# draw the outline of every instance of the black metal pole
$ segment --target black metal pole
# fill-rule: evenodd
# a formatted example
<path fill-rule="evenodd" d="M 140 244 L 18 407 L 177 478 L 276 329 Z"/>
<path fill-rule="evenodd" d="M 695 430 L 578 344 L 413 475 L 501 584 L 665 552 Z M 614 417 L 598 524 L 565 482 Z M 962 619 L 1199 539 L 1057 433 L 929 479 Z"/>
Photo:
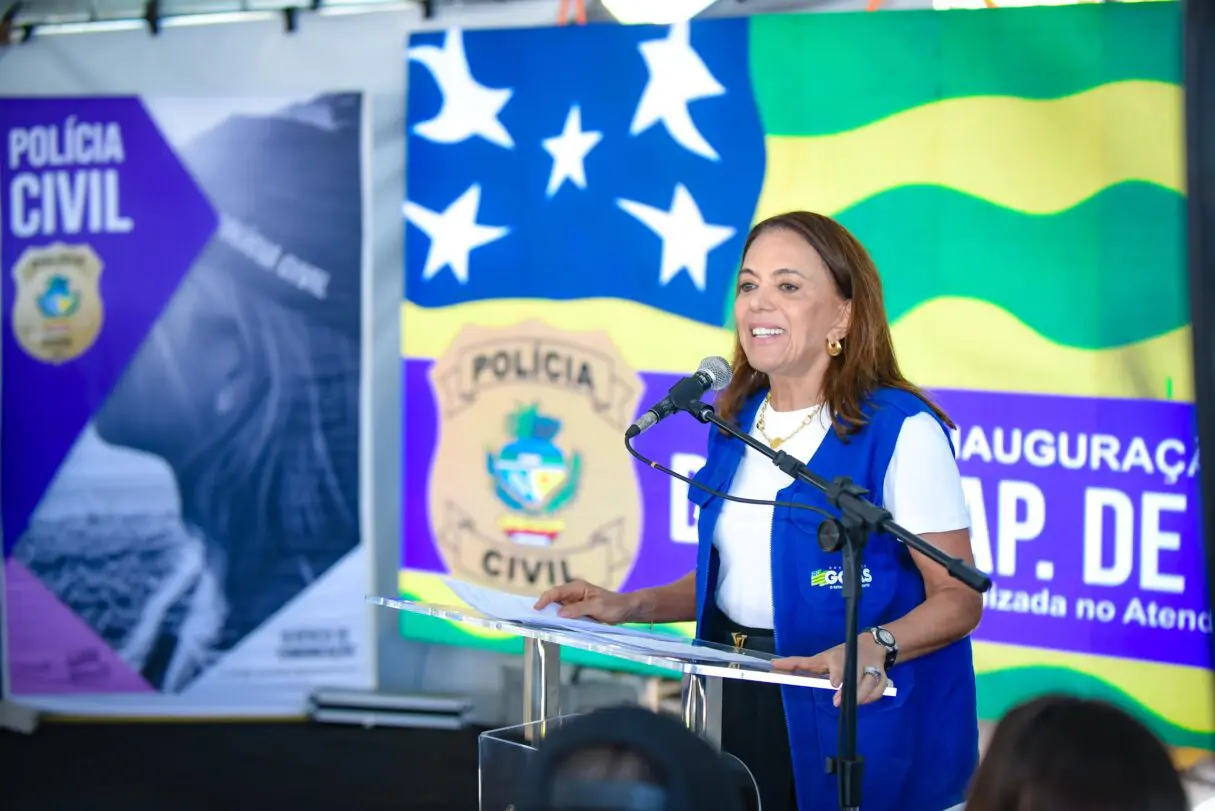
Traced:
<path fill-rule="evenodd" d="M 860 809 L 864 766 L 863 759 L 858 753 L 857 730 L 857 702 L 859 655 L 858 650 L 859 628 L 860 576 L 863 548 L 870 530 L 845 515 L 843 522 L 843 578 L 842 588 L 845 605 L 845 663 L 841 693 L 841 712 L 839 724 L 837 758 L 827 758 L 827 770 L 837 775 L 839 802 L 840 808 L 849 811 Z M 821 535 L 840 537 L 838 533 L 829 531 Z M 827 544 L 820 536 L 820 544 L 827 548 Z"/>
<path fill-rule="evenodd" d="M 1215 11 L 1212 0 L 1187 0 L 1182 5 L 1188 217 L 1188 250 L 1195 391 L 1199 448 L 1215 449 L 1215 242 L 1211 239 L 1215 233 L 1215 56 L 1211 53 L 1215 39 Z M 1200 474 L 1206 555 L 1208 595 L 1215 609 L 1215 472 L 1214 468 Z"/>
<path fill-rule="evenodd" d="M 775 451 L 719 417 L 711 406 L 700 401 L 678 402 L 672 398 L 675 408 L 689 413 L 703 423 L 710 423 L 764 455 L 785 473 L 824 492 L 831 504 L 841 511 L 842 520 L 827 519 L 820 525 L 818 541 L 825 551 L 843 551 L 843 594 L 845 601 L 845 665 L 842 685 L 838 751 L 836 757 L 827 759 L 826 769 L 837 776 L 840 807 L 848 811 L 861 808 L 863 761 L 858 752 L 856 707 L 857 693 L 860 581 L 862 552 L 869 535 L 876 532 L 885 532 L 944 567 L 954 577 L 980 593 L 990 589 L 991 579 L 960 559 L 950 556 L 895 523 L 889 512 L 864 499 L 866 491 L 846 477 L 829 481 L 815 474 L 802 462 L 782 451 Z"/>

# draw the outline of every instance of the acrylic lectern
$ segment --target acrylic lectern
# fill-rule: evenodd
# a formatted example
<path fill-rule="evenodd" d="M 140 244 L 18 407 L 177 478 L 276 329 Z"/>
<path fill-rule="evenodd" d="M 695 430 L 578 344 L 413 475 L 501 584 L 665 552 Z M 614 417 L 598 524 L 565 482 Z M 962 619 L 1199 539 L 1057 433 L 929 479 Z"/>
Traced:
<path fill-rule="evenodd" d="M 771 667 L 771 654 L 626 627 L 609 626 L 585 620 L 560 620 L 554 617 L 505 618 L 490 616 L 474 609 L 368 595 L 367 602 L 390 609 L 443 619 L 521 637 L 524 641 L 523 672 L 523 724 L 482 733 L 479 745 L 481 811 L 505 811 L 513 802 L 514 781 L 522 774 L 529 758 L 546 734 L 572 718 L 560 710 L 560 648 L 568 647 L 682 674 L 682 719 L 689 729 L 720 749 L 721 679 L 736 679 L 835 690 L 827 678 L 776 671 Z M 893 696 L 897 689 L 891 682 L 884 693 Z"/>

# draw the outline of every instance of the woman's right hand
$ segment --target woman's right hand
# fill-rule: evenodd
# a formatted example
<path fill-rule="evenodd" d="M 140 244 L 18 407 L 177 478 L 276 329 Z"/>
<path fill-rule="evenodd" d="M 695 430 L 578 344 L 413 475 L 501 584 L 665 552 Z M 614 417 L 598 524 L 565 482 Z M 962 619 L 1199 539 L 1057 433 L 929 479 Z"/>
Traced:
<path fill-rule="evenodd" d="M 640 620 L 640 601 L 636 593 L 626 594 L 610 591 L 579 579 L 550 589 L 541 594 L 534 607 L 538 611 L 551 604 L 561 605 L 558 615 L 565 618 L 584 617 L 612 625 Z"/>

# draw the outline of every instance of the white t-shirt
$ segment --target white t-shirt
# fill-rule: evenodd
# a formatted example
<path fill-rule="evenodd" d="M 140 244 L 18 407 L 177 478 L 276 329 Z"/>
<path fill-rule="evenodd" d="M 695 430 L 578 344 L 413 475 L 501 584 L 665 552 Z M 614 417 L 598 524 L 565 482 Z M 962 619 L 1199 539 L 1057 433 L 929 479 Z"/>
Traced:
<path fill-rule="evenodd" d="M 931 414 L 920 413 L 904 421 L 884 480 L 883 503 L 895 521 L 914 534 L 953 531 L 971 526 L 961 485 L 959 469 L 945 433 Z M 773 628 L 770 548 L 773 507 L 725 501 L 713 535 L 720 560 L 716 596 L 718 606 L 734 623 L 754 628 Z M 729 491 L 732 496 L 775 501 L 778 492 L 788 486 L 793 480 L 758 452 L 745 452 Z M 811 458 L 830 429 L 830 415 L 824 408 L 815 419 L 782 444 L 781 449 L 804 462 Z M 764 427 L 769 438 L 784 438 L 793 433 L 813 409 L 779 413 L 768 407 Z M 752 428 L 751 436 L 766 443 L 758 428 Z"/>

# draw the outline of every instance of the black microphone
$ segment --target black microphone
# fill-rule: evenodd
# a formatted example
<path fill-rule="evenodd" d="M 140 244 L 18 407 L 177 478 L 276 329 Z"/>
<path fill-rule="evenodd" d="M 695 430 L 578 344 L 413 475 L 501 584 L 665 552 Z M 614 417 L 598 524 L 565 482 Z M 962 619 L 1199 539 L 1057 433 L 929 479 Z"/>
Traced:
<path fill-rule="evenodd" d="M 667 397 L 646 412 L 626 430 L 626 439 L 631 439 L 677 411 L 677 406 L 697 401 L 707 390 L 720 391 L 728 385 L 732 377 L 732 371 L 728 362 L 722 357 L 714 356 L 703 359 L 696 373 L 679 381 L 671 387 Z"/>

